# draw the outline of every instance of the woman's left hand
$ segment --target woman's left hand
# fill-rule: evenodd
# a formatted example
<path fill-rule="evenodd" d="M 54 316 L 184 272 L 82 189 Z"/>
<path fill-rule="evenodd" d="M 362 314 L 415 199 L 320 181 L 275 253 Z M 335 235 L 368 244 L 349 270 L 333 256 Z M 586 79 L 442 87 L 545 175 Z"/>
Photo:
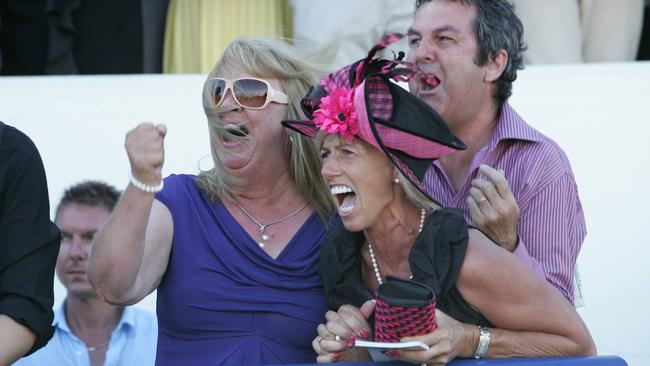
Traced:
<path fill-rule="evenodd" d="M 317 360 L 318 363 L 325 363 L 336 362 L 340 360 L 351 361 L 369 360 L 369 355 L 365 349 L 356 349 L 353 344 L 357 338 L 367 339 L 370 335 L 371 330 L 367 322 L 368 317 L 374 311 L 375 301 L 370 299 L 359 308 L 349 305 L 343 305 L 336 312 L 332 311 L 328 311 L 325 316 L 327 321 L 327 324 L 321 324 L 317 327 L 318 335 L 312 342 L 312 346 L 318 355 Z"/>
<path fill-rule="evenodd" d="M 394 353 L 394 356 L 403 360 L 420 364 L 423 363 L 434 365 L 444 365 L 451 361 L 458 356 L 465 357 L 471 357 L 474 353 L 477 342 L 478 332 L 478 328 L 467 324 L 464 324 L 452 318 L 440 310 L 436 309 L 437 328 L 431 333 L 425 335 L 414 337 L 408 337 L 401 339 L 402 342 L 411 341 L 420 341 L 430 346 L 429 350 L 400 350 Z"/>

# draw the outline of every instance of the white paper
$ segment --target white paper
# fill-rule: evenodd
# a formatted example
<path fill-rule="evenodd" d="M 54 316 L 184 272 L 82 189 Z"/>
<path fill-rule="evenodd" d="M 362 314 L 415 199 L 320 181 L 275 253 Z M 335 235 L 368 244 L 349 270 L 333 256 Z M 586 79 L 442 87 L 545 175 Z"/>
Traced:
<path fill-rule="evenodd" d="M 372 357 L 375 362 L 384 361 L 388 361 L 393 360 L 391 357 L 383 353 L 385 351 L 391 349 L 400 349 L 423 350 L 428 350 L 429 346 L 426 344 L 418 341 L 404 342 L 387 343 L 383 342 L 378 342 L 366 341 L 357 339 L 355 342 L 355 347 L 362 347 L 367 348 Z"/>
<path fill-rule="evenodd" d="M 417 341 L 388 343 L 384 342 L 377 342 L 367 341 L 356 339 L 355 344 L 356 347 L 374 348 L 387 349 L 418 349 L 427 350 L 430 348 L 427 344 Z"/>

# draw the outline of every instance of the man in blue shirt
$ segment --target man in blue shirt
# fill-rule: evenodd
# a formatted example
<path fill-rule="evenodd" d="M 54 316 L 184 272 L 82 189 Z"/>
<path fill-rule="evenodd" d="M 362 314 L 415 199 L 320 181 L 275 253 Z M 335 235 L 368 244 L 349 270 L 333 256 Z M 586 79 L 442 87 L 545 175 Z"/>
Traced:
<path fill-rule="evenodd" d="M 54 321 L 55 333 L 53 338 L 45 347 L 31 355 L 18 361 L 15 365 L 44 365 L 48 364 L 63 365 L 153 365 L 155 360 L 157 333 L 157 322 L 154 314 L 132 307 L 114 306 L 105 302 L 95 291 L 88 281 L 86 273 L 93 237 L 110 215 L 119 197 L 120 193 L 114 188 L 101 182 L 88 181 L 77 184 L 66 190 L 62 199 L 57 208 L 55 222 L 62 233 L 61 247 L 58 256 L 56 270 L 58 277 L 67 290 L 67 296 L 61 307 L 56 311 Z"/>

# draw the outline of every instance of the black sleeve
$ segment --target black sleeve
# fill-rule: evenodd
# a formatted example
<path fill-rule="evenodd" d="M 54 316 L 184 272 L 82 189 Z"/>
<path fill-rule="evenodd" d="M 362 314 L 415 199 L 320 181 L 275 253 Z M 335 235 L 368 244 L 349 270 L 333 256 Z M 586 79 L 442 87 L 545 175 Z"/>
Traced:
<path fill-rule="evenodd" d="M 37 336 L 36 342 L 30 353 L 44 346 L 53 335 L 53 313 L 52 308 L 54 300 L 53 290 L 54 270 L 60 242 L 60 232 L 49 219 L 49 201 L 45 173 L 39 153 L 29 138 L 14 128 L 5 125 L 4 132 L 0 138 L 0 314 L 4 314 L 31 329 Z"/>

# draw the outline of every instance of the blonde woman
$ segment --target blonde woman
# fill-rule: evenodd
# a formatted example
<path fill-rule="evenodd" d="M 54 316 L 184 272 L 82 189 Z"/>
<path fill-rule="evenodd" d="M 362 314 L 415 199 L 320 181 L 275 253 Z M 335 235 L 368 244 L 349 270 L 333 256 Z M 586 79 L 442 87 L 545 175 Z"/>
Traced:
<path fill-rule="evenodd" d="M 90 280 L 100 294 L 112 303 L 133 304 L 157 288 L 159 331 L 156 365 L 190 364 L 194 365 L 288 363 L 312 362 L 317 358 L 309 343 L 316 335 L 316 325 L 322 321 L 326 306 L 318 274 L 318 245 L 334 212 L 327 190 L 319 175 L 319 165 L 314 146 L 306 138 L 282 128 L 280 121 L 298 116 L 300 96 L 305 94 L 313 80 L 310 68 L 288 45 L 278 42 L 249 39 L 232 42 L 205 81 L 203 100 L 209 126 L 214 168 L 199 175 L 172 175 L 161 181 L 165 127 L 143 124 L 128 133 L 125 144 L 131 165 L 132 179 L 109 221 L 97 235 L 91 257 Z"/>

